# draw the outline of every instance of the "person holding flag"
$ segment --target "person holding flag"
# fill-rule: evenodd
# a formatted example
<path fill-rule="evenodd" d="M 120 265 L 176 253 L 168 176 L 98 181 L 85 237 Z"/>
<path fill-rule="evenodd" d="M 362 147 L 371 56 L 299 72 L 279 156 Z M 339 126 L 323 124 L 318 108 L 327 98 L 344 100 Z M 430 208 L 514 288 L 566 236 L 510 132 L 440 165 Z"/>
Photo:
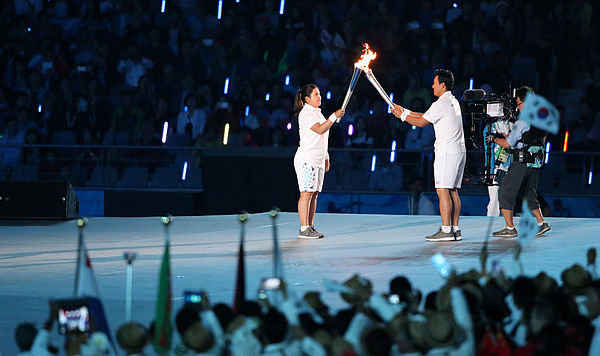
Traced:
<path fill-rule="evenodd" d="M 537 221 L 538 227 L 537 237 L 550 230 L 549 224 L 544 220 L 537 197 L 537 188 L 540 169 L 544 161 L 544 145 L 548 131 L 535 126 L 543 126 L 531 120 L 526 121 L 528 116 L 524 114 L 524 105 L 528 96 L 532 101 L 530 106 L 536 105 L 540 100 L 533 101 L 535 97 L 531 88 L 524 86 L 516 90 L 517 108 L 520 112 L 519 118 L 515 123 L 510 134 L 505 139 L 490 135 L 486 138 L 488 142 L 496 144 L 506 149 L 512 149 L 512 162 L 501 184 L 499 192 L 499 205 L 506 224 L 502 229 L 491 234 L 496 237 L 512 238 L 517 237 L 518 233 L 512 221 L 518 193 L 523 187 L 528 207 Z M 528 111 L 535 110 L 546 113 L 554 111 L 542 108 L 528 108 Z M 558 120 L 549 120 L 548 123 L 553 123 Z"/>

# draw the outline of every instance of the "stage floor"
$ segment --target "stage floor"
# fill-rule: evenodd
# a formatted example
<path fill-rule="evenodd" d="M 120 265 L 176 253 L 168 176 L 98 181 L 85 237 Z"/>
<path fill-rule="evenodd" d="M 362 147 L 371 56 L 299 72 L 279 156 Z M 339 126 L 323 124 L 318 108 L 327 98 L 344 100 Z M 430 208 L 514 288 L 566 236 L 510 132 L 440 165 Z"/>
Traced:
<path fill-rule="evenodd" d="M 276 220 L 285 278 L 293 292 L 300 296 L 307 290 L 321 290 L 325 302 L 335 308 L 345 305 L 335 293 L 325 291 L 322 284 L 323 279 L 342 281 L 357 272 L 372 281 L 376 292 L 387 292 L 389 280 L 398 275 L 407 275 L 413 285 L 425 294 L 441 286 L 443 281 L 431 264 L 430 257 L 437 252 L 442 252 L 460 272 L 479 267 L 479 255 L 489 224 L 495 232 L 503 226 L 503 218 L 465 217 L 460 220 L 464 240 L 457 242 L 435 243 L 424 241 L 424 236 L 436 231 L 440 222 L 437 216 L 318 214 L 315 226 L 327 236 L 319 240 L 301 240 L 297 239 L 298 219 L 296 213 L 281 213 Z M 73 296 L 78 232 L 75 221 L 32 221 L 0 220 L 0 350 L 2 355 L 15 355 L 14 328 L 20 321 L 32 321 L 42 325 L 48 314 L 48 299 Z M 147 325 L 154 317 L 159 268 L 164 246 L 164 230 L 159 217 L 143 218 L 91 218 L 85 231 L 85 239 L 112 331 L 124 322 L 125 306 L 126 266 L 123 256 L 124 251 L 137 251 L 138 257 L 133 266 L 133 305 L 132 318 Z M 212 302 L 232 302 L 240 232 L 237 215 L 176 217 L 170 230 L 172 283 L 175 310 L 181 306 L 183 290 L 207 290 Z M 586 249 L 599 243 L 600 219 L 548 218 L 552 230 L 544 237 L 535 239 L 521 255 L 525 274 L 534 275 L 542 270 L 559 279 L 561 271 L 574 263 L 586 264 Z M 272 275 L 272 218 L 266 213 L 250 215 L 246 228 L 246 274 L 248 298 L 254 298 L 261 278 Z M 517 240 L 490 238 L 489 246 L 490 260 L 498 259 L 506 271 L 512 271 L 512 248 Z M 61 348 L 64 340 L 53 330 L 53 343 Z"/>

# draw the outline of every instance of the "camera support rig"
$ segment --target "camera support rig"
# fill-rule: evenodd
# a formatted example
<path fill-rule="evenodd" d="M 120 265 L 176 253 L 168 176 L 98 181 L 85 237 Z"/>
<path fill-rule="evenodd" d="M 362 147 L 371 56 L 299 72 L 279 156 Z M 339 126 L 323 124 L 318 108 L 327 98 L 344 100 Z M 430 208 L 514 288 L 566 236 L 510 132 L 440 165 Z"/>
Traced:
<path fill-rule="evenodd" d="M 492 134 L 493 124 L 499 120 L 507 120 L 516 121 L 516 92 L 509 82 L 508 91 L 499 95 L 492 93 L 487 93 L 482 89 L 468 89 L 463 94 L 464 101 L 461 104 L 461 111 L 466 118 L 470 119 L 471 125 L 470 130 L 471 134 L 470 139 L 473 145 L 476 149 L 485 151 L 484 156 L 485 158 L 483 170 L 476 175 L 479 179 L 477 184 L 488 186 L 496 185 L 494 168 L 495 164 L 494 159 L 493 145 L 486 140 L 486 136 Z"/>

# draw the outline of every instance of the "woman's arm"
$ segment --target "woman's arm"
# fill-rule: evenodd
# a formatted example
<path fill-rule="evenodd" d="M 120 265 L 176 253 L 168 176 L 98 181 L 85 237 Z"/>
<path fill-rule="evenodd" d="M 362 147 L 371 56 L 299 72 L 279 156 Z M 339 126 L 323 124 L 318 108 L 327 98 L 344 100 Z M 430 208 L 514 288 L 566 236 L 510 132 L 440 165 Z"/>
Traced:
<path fill-rule="evenodd" d="M 337 120 L 338 119 L 344 116 L 345 112 L 345 110 L 344 109 L 340 109 L 333 114 L 323 123 L 315 123 L 311 128 L 311 130 L 319 134 L 322 134 L 329 130 Z"/>

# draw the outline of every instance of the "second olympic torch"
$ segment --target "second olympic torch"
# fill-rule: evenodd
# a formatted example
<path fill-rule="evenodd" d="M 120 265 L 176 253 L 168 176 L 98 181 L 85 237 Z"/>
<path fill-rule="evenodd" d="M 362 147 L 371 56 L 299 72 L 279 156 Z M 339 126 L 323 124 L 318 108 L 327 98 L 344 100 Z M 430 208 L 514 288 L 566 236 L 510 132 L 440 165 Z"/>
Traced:
<path fill-rule="evenodd" d="M 380 84 L 377 80 L 372 71 L 369 67 L 365 72 L 366 76 L 369 81 L 373 85 L 380 95 L 389 106 L 393 108 L 394 104 L 390 97 L 387 94 Z"/>
<path fill-rule="evenodd" d="M 343 101 L 342 108 L 343 109 L 345 110 L 353 93 L 353 92 L 362 72 L 363 71 L 359 68 L 355 66 L 352 78 L 345 96 Z"/>

